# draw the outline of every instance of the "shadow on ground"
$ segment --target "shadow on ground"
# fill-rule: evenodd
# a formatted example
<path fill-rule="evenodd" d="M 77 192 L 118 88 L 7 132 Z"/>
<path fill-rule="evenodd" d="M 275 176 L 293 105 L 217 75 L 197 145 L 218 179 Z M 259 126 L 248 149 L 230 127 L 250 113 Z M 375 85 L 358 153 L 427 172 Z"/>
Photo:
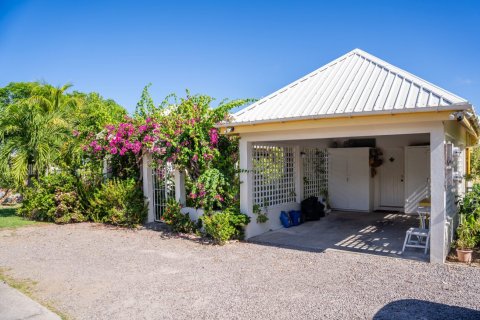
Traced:
<path fill-rule="evenodd" d="M 182 239 L 192 241 L 196 243 L 207 245 L 212 245 L 215 243 L 210 239 L 193 234 L 188 234 L 180 233 L 172 231 L 171 227 L 164 223 L 158 222 L 151 222 L 144 224 L 144 228 L 150 230 L 155 231 L 160 233 L 161 238 L 168 239 Z"/>
<path fill-rule="evenodd" d="M 432 302 L 413 299 L 406 299 L 392 302 L 386 305 L 375 314 L 373 318 L 375 320 L 420 319 L 424 320 L 431 319 L 456 319 L 454 320 L 480 319 L 480 311 L 467 308 L 454 306 Z"/>
<path fill-rule="evenodd" d="M 264 245 L 308 251 L 319 252 L 331 249 L 371 254 L 423 261 L 429 261 L 429 254 L 425 255 L 423 249 L 407 248 L 404 253 L 402 249 L 406 231 L 411 227 L 418 227 L 418 217 L 399 213 L 371 212 L 346 212 L 336 211 L 318 221 L 307 222 L 299 226 L 271 231 L 249 239 L 250 242 Z"/>

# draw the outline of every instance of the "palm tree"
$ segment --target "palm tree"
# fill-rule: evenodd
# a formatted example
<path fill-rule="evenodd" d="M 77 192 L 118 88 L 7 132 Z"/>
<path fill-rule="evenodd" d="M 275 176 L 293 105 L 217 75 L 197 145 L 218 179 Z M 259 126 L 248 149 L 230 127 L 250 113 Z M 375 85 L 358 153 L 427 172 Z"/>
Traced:
<path fill-rule="evenodd" d="M 73 97 L 64 94 L 72 85 L 68 84 L 61 87 L 55 87 L 44 84 L 39 84 L 31 97 L 22 99 L 6 106 L 0 114 L 0 173 L 11 176 L 18 188 L 24 187 L 26 181 L 30 182 L 31 177 L 37 177 L 44 174 L 56 165 L 60 158 L 63 145 L 71 138 L 71 123 L 68 119 L 68 114 L 76 108 L 77 102 Z"/>

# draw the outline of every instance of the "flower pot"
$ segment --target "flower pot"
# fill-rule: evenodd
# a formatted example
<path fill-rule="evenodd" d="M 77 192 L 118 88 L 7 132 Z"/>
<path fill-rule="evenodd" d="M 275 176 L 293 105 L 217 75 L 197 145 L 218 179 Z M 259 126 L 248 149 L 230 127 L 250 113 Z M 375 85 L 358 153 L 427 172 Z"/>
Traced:
<path fill-rule="evenodd" d="M 456 249 L 458 261 L 461 262 L 470 263 L 472 259 L 472 254 L 473 250 L 469 249 L 462 249 L 458 248 Z"/>

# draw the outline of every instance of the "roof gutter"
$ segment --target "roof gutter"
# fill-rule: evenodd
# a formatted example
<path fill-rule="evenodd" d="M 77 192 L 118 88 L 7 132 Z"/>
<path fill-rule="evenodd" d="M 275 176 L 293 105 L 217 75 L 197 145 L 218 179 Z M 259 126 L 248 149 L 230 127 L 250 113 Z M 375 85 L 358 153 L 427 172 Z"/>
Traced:
<path fill-rule="evenodd" d="M 259 120 L 242 122 L 223 122 L 216 125 L 217 128 L 239 126 L 253 126 L 258 124 L 271 123 L 280 123 L 301 120 L 316 120 L 338 118 L 348 118 L 369 116 L 378 115 L 397 115 L 409 113 L 424 113 L 431 112 L 454 111 L 461 111 L 474 110 L 471 104 L 467 102 L 460 102 L 462 103 L 457 103 L 447 106 L 442 106 L 418 108 L 390 110 L 377 110 L 362 112 L 339 113 L 335 114 L 319 115 L 315 115 L 295 117 Z"/>

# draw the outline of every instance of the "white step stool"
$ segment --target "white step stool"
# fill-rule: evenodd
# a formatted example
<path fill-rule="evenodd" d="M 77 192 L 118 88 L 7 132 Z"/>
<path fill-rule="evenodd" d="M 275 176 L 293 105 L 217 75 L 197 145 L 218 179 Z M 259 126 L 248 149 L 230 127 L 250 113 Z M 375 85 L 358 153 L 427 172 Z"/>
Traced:
<path fill-rule="evenodd" d="M 412 227 L 407 230 L 402 252 L 405 251 L 405 247 L 424 248 L 425 250 L 425 255 L 427 252 L 429 247 L 430 235 L 430 231 L 429 229 L 419 228 L 414 228 Z M 416 239 L 412 239 L 412 235 L 416 237 Z"/>

